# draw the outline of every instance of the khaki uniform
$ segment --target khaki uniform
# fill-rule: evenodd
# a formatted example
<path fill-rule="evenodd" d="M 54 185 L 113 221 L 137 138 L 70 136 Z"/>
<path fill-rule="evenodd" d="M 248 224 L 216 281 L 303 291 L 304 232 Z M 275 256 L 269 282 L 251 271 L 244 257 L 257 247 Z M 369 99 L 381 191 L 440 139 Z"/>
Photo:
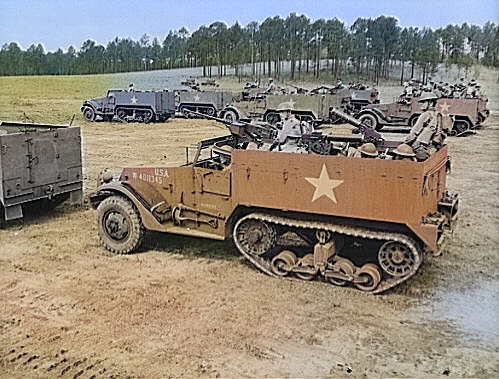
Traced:
<path fill-rule="evenodd" d="M 406 143 L 412 146 L 416 155 L 419 160 L 425 160 L 433 153 L 439 149 L 443 143 L 444 136 L 442 134 L 441 124 L 438 113 L 434 109 L 430 109 L 421 114 L 405 140 Z"/>

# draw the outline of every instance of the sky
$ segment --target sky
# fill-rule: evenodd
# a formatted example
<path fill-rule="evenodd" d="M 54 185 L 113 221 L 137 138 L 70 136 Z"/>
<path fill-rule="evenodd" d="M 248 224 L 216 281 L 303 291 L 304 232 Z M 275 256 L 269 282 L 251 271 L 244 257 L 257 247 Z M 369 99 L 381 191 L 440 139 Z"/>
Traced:
<path fill-rule="evenodd" d="M 375 18 L 381 16 L 392 16 L 398 19 L 398 25 L 402 27 L 429 27 L 435 29 L 452 24 L 460 25 L 466 23 L 482 26 L 489 21 L 499 25 L 499 0 L 247 0 L 243 1 L 239 0 L 0 0 L 0 47 L 15 41 L 22 50 L 26 50 L 33 44 L 42 44 L 46 52 L 53 52 L 60 48 L 65 51 L 72 45 L 77 51 L 89 39 L 105 46 L 116 38 L 129 38 L 137 42 L 146 33 L 152 41 L 156 36 L 161 44 L 169 31 L 177 31 L 183 27 L 194 33 L 202 25 L 208 26 L 215 21 L 222 21 L 230 28 L 236 21 L 243 27 L 253 21 L 261 23 L 268 17 L 278 16 L 285 18 L 292 12 L 307 16 L 311 21 L 336 18 L 344 22 L 347 27 L 351 26 L 357 18 Z"/>

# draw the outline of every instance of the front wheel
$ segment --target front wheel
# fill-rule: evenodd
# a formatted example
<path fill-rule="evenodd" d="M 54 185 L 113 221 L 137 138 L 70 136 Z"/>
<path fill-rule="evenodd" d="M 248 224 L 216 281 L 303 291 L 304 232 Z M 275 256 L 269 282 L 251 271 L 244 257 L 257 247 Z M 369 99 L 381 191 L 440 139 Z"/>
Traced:
<path fill-rule="evenodd" d="M 232 111 L 233 110 L 229 110 L 225 112 L 224 117 L 224 118 L 227 122 L 232 123 L 236 122 L 238 120 L 238 116 L 237 116 L 236 112 Z"/>
<path fill-rule="evenodd" d="M 377 130 L 381 130 L 382 126 L 378 122 L 377 118 L 373 114 L 367 113 L 365 114 L 364 114 L 359 117 L 359 121 L 365 125 L 368 126 L 373 129 Z"/>
<path fill-rule="evenodd" d="M 114 253 L 123 254 L 131 253 L 139 248 L 143 240 L 145 232 L 140 216 L 136 208 L 129 200 L 119 196 L 110 196 L 102 201 L 97 208 L 98 233 L 101 241 L 106 248 Z"/>
<path fill-rule="evenodd" d="M 88 106 L 85 106 L 83 110 L 83 116 L 85 119 L 86 120 L 92 122 L 95 120 L 96 116 L 94 109 Z"/>

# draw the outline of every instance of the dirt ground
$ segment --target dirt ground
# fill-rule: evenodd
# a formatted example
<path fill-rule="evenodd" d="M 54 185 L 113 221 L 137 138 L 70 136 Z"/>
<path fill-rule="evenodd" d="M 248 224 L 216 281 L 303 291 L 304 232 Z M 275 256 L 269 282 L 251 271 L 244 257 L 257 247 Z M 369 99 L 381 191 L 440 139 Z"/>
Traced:
<path fill-rule="evenodd" d="M 460 214 L 453 236 L 441 257 L 428 256 L 416 276 L 400 286 L 382 295 L 375 296 L 323 283 L 272 278 L 260 273 L 240 257 L 230 242 L 218 242 L 148 233 L 145 252 L 119 257 L 104 249 L 98 240 L 94 211 L 86 205 L 81 208 L 61 207 L 45 215 L 27 215 L 25 220 L 0 231 L 0 378 L 112 378 L 231 377 L 352 378 L 375 377 L 499 377 L 499 371 L 499 168 L 499 114 L 495 112 L 474 136 L 448 138 L 453 166 L 447 187 L 460 195 Z M 184 164 L 186 146 L 202 138 L 225 134 L 225 128 L 215 122 L 175 119 L 163 124 L 139 125 L 82 122 L 85 194 L 93 190 L 98 172 L 106 167 Z"/>

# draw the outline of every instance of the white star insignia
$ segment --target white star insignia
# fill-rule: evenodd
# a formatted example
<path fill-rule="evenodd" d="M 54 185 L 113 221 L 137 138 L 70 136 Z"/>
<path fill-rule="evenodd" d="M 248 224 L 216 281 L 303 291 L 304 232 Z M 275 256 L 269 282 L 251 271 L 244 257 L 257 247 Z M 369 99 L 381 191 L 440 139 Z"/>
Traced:
<path fill-rule="evenodd" d="M 312 202 L 313 202 L 323 196 L 330 198 L 335 204 L 337 201 L 333 190 L 345 181 L 341 180 L 330 179 L 326 167 L 324 163 L 319 178 L 314 178 L 306 177 L 305 179 L 315 187 L 315 190 L 312 198 Z"/>
<path fill-rule="evenodd" d="M 137 99 L 134 95 L 131 99 L 131 103 L 133 104 L 137 104 Z"/>
<path fill-rule="evenodd" d="M 293 101 L 292 97 L 290 97 L 289 104 L 291 107 L 292 108 L 294 108 L 295 101 Z"/>
<path fill-rule="evenodd" d="M 194 101 L 199 102 L 200 101 L 200 97 L 201 96 L 197 95 L 194 97 Z"/>
<path fill-rule="evenodd" d="M 450 106 L 450 104 L 446 101 L 440 104 L 440 110 L 442 114 L 444 114 L 448 113 Z"/>

